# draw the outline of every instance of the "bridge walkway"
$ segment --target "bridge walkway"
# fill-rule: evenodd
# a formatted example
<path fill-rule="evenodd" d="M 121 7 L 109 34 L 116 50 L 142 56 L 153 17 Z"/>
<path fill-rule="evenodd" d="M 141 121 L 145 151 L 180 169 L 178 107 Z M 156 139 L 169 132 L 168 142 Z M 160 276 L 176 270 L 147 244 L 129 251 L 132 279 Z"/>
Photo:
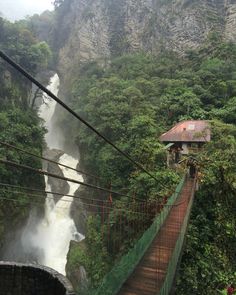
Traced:
<path fill-rule="evenodd" d="M 181 227 L 183 223 L 189 202 L 193 193 L 194 185 L 194 179 L 187 179 L 179 197 L 177 199 L 166 220 L 146 253 L 130 277 L 123 285 L 118 294 L 119 295 L 155 295 L 160 292 L 166 276 L 169 262 L 181 230 Z"/>

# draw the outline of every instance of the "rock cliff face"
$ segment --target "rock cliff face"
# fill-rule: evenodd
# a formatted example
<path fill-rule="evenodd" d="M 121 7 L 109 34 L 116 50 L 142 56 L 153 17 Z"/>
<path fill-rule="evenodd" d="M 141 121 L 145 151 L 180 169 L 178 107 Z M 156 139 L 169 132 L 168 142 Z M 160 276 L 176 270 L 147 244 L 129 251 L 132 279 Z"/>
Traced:
<path fill-rule="evenodd" d="M 210 33 L 214 31 L 220 34 L 226 40 L 236 41 L 236 0 L 118 0 L 65 0 L 61 7 L 58 8 L 60 13 L 59 28 L 57 32 L 58 38 L 63 40 L 60 45 L 58 69 L 65 81 L 70 78 L 71 68 L 83 61 L 98 59 L 103 63 L 107 62 L 111 56 L 119 55 L 125 52 L 133 52 L 141 50 L 154 53 L 162 47 L 172 49 L 181 54 L 187 49 L 195 48 L 201 45 Z"/>
<path fill-rule="evenodd" d="M 224 35 L 225 33 L 225 38 L 230 41 L 236 42 L 236 0 L 225 0 L 225 30 Z"/>

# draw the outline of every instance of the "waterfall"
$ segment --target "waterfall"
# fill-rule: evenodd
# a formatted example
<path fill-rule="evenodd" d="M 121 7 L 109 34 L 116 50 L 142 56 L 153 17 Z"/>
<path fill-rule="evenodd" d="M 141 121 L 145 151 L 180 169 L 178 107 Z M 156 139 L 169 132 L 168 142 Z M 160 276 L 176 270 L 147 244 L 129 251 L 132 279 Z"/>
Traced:
<path fill-rule="evenodd" d="M 40 248 L 43 252 L 42 260 L 39 263 L 50 267 L 65 275 L 66 258 L 69 248 L 70 240 L 80 240 L 84 237 L 76 231 L 77 230 L 73 220 L 70 216 L 70 208 L 73 200 L 67 196 L 63 196 L 56 204 L 52 199 L 51 195 L 49 195 L 46 200 L 45 209 L 45 215 L 42 221 L 38 225 L 35 233 L 32 237 L 32 243 L 34 247 Z M 60 158 L 60 163 L 76 168 L 77 160 L 66 154 L 63 154 Z M 79 176 L 77 172 L 66 168 L 61 169 L 65 177 L 71 178 L 75 178 L 81 181 L 83 180 L 81 176 Z M 73 195 L 80 185 L 71 182 L 70 187 L 69 194 Z M 46 185 L 50 190 L 50 184 Z M 48 182 L 47 176 L 44 180 Z"/>
<path fill-rule="evenodd" d="M 22 243 L 29 248 L 29 244 L 40 253 L 37 260 L 38 263 L 52 268 L 63 274 L 65 274 L 66 259 L 69 248 L 70 241 L 75 240 L 79 241 L 85 237 L 79 233 L 78 233 L 74 222 L 70 215 L 70 210 L 73 198 L 64 195 L 58 202 L 54 201 L 52 194 L 48 194 L 45 204 L 45 209 L 44 218 L 40 221 L 36 227 L 36 229 L 28 231 L 26 227 L 22 236 Z M 39 115 L 45 122 L 45 126 L 49 132 L 45 135 L 45 140 L 49 149 L 58 148 L 56 149 L 61 149 L 61 143 L 60 139 L 53 129 L 52 117 L 55 111 L 56 103 L 54 100 L 46 96 L 44 96 L 42 105 L 39 110 Z M 78 160 L 65 153 L 60 157 L 59 162 L 76 169 Z M 67 168 L 60 168 L 64 176 L 64 177 L 76 179 L 83 182 L 83 177 L 75 171 Z M 59 78 L 56 73 L 51 79 L 48 89 L 56 95 L 57 95 L 59 84 Z M 69 186 L 69 195 L 74 195 L 80 184 L 77 184 L 68 182 Z M 48 177 L 45 176 L 46 189 L 51 192 L 51 187 L 48 181 Z"/>
<path fill-rule="evenodd" d="M 39 109 L 38 113 L 40 117 L 44 120 L 44 125 L 47 129 L 48 132 L 46 133 L 45 138 L 48 148 L 53 149 L 53 148 L 58 149 L 62 149 L 60 135 L 56 134 L 54 129 L 53 126 L 52 118 L 54 114 L 57 102 L 50 97 L 45 94 L 43 96 L 43 101 Z M 55 75 L 51 77 L 49 85 L 47 88 L 49 90 L 54 94 L 57 95 L 59 88 L 60 81 L 58 76 L 56 73 Z"/>

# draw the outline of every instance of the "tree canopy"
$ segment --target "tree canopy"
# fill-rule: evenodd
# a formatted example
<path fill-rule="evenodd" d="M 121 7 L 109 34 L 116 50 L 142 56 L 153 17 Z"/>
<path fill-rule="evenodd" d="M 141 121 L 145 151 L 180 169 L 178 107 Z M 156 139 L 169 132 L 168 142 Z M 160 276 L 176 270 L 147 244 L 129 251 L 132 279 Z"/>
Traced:
<path fill-rule="evenodd" d="M 25 79 L 4 61 L 0 59 L 0 140 L 41 156 L 42 152 L 44 130 L 41 126 L 41 123 L 36 112 L 31 109 L 30 103 L 31 83 Z M 45 42 L 38 42 L 32 33 L 20 24 L 13 24 L 0 18 L 0 48 L 13 59 L 21 65 L 32 74 L 36 74 L 47 67 L 51 54 L 49 47 Z M 34 206 L 32 200 L 26 192 L 21 190 L 17 192 L 1 185 L 0 190 L 1 197 L 0 202 L 0 248 L 10 229 L 15 228 L 24 222 L 28 218 L 30 209 Z M 44 181 L 42 177 L 35 174 L 29 174 L 28 171 L 11 167 L 0 163 L 0 175 L 1 183 L 24 187 L 44 188 Z M 36 168 L 41 168 L 41 161 L 6 147 L 0 144 L 0 159 L 16 162 Z M 38 199 L 37 202 L 41 205 L 43 200 Z"/>
<path fill-rule="evenodd" d="M 203 174 L 201 189 L 197 195 L 193 211 L 193 216 L 188 236 L 187 246 L 181 268 L 177 289 L 178 294 L 186 294 L 186 285 L 196 294 L 209 294 L 213 288 L 219 289 L 234 277 L 235 269 L 233 262 L 235 258 L 235 234 L 233 230 L 235 223 L 235 125 L 235 92 L 236 64 L 235 54 L 236 46 L 230 43 L 216 43 L 214 50 L 209 51 L 209 44 L 198 50 L 189 52 L 183 57 L 179 57 L 169 51 L 155 56 L 141 53 L 123 56 L 113 59 L 105 69 L 94 62 L 83 64 L 71 84 L 72 89 L 70 103 L 79 114 L 122 149 L 159 179 L 159 185 L 144 173 L 123 159 L 101 140 L 83 126 L 74 122 L 74 126 L 71 130 L 71 138 L 78 143 L 82 155 L 81 164 L 89 171 L 96 171 L 104 179 L 118 190 L 125 186 L 131 193 L 137 191 L 142 199 L 156 199 L 158 195 L 169 195 L 179 178 L 178 174 L 166 168 L 165 163 L 165 151 L 159 141 L 160 134 L 181 120 L 194 119 L 203 119 L 212 121 L 212 141 L 207 145 L 203 154 L 199 155 Z M 94 269 L 90 268 L 88 260 L 85 264 L 94 284 L 100 283 L 94 278 Z M 100 267 L 95 263 L 95 269 Z M 165 187 L 171 188 L 168 192 Z"/>

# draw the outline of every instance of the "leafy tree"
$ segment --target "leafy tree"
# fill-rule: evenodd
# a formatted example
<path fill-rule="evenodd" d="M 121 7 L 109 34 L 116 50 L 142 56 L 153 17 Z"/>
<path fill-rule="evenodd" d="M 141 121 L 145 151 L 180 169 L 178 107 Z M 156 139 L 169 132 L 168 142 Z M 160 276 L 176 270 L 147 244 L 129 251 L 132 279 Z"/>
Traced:
<path fill-rule="evenodd" d="M 80 245 L 73 247 L 69 257 L 68 263 L 68 267 L 71 269 L 78 267 L 82 265 L 84 266 L 87 272 L 89 279 L 89 287 L 94 288 L 98 287 L 100 282 L 107 272 L 108 272 L 110 263 L 108 254 L 106 249 L 103 245 L 101 234 L 101 226 L 99 218 L 93 217 L 89 217 L 87 223 L 88 230 L 86 236 L 86 246 L 82 247 Z"/>
<path fill-rule="evenodd" d="M 178 57 L 169 52 L 154 56 L 143 54 L 126 55 L 112 59 L 110 64 L 105 67 L 101 67 L 94 62 L 83 65 L 79 70 L 74 68 L 74 73 L 78 73 L 72 82 L 71 105 L 78 113 L 118 146 L 140 163 L 157 178 L 158 183 L 125 160 L 96 136 L 80 124 L 71 129 L 71 137 L 79 146 L 82 155 L 81 162 L 85 169 L 91 172 L 95 170 L 104 180 L 104 184 L 112 182 L 112 187 L 117 190 L 121 190 L 124 186 L 130 196 L 137 192 L 140 198 L 155 200 L 170 195 L 174 187 L 179 180 L 179 175 L 175 172 L 165 168 L 165 152 L 158 140 L 160 134 L 181 120 L 192 119 L 220 119 L 227 123 L 235 123 L 235 98 L 236 64 L 235 54 L 236 48 L 234 44 L 222 43 L 214 36 L 215 49 L 210 48 L 210 43 L 205 45 L 201 49 L 189 52 L 185 57 Z M 219 289 L 234 277 L 235 268 L 232 263 L 235 259 L 235 235 L 233 231 L 235 224 L 234 196 L 235 192 L 235 131 L 235 127 L 216 122 L 212 126 L 212 142 L 206 146 L 205 152 L 200 156 L 200 161 L 205 164 L 202 169 L 204 176 L 202 185 L 197 197 L 189 232 L 186 249 L 177 288 L 178 294 L 186 294 L 186 288 L 193 290 L 193 294 L 209 294 L 213 290 Z M 106 249 L 113 261 L 125 252 L 139 235 L 131 234 L 131 240 L 124 238 L 124 245 L 114 254 L 110 249 Z M 127 207 L 116 201 L 116 205 L 121 209 Z M 70 118 L 61 118 L 61 122 L 68 122 Z M 127 215 L 128 221 L 133 220 L 131 216 Z M 122 200 L 128 203 L 130 198 Z M 225 203 L 230 205 L 225 210 Z M 139 223 L 138 217 L 134 222 Z"/>
<path fill-rule="evenodd" d="M 31 83 L 22 77 L 6 63 L 1 60 L 0 65 L 0 141 L 8 143 L 41 156 L 42 152 L 44 130 L 40 125 L 40 121 L 35 111 L 31 111 L 29 103 L 29 94 L 31 90 Z M 0 40 L 0 48 L 29 71 L 34 74 L 42 67 L 45 56 L 50 57 L 50 50 L 46 44 L 37 42 L 32 33 L 20 24 L 13 24 L 0 18 L 1 33 Z M 28 218 L 30 209 L 34 206 L 32 200 L 26 192 L 19 189 L 11 189 L 1 186 L 0 191 L 0 249 L 7 233 L 22 224 Z M 5 183 L 11 185 L 42 189 L 44 188 L 44 181 L 42 177 L 25 169 L 21 169 L 9 166 L 5 164 L 0 164 L 0 175 L 1 183 Z M 40 160 L 0 144 L 0 158 L 4 160 L 10 161 L 40 169 L 42 164 Z M 43 199 L 36 200 L 41 205 Z M 45 62 L 44 67 L 47 66 Z"/>
<path fill-rule="evenodd" d="M 235 217 L 236 209 L 235 203 L 236 189 L 235 185 L 236 181 L 235 174 L 236 170 L 235 166 L 236 154 L 236 129 L 234 125 L 228 125 L 215 121 L 211 123 L 212 137 L 212 141 L 206 145 L 205 150 L 200 159 L 202 164 L 201 172 L 203 176 L 201 184 L 200 190 L 196 196 L 187 239 L 187 243 L 180 269 L 176 294 L 186 294 L 186 290 L 191 289 L 193 294 L 217 294 L 217 289 L 221 289 L 236 279 L 235 256 L 236 237 L 235 232 L 235 227 L 236 221 Z"/>
<path fill-rule="evenodd" d="M 223 107 L 223 108 L 215 110 L 212 111 L 212 116 L 213 116 L 217 117 L 221 119 L 225 122 L 227 123 L 236 124 L 236 97 L 233 97 L 228 100 L 228 101 Z"/>

